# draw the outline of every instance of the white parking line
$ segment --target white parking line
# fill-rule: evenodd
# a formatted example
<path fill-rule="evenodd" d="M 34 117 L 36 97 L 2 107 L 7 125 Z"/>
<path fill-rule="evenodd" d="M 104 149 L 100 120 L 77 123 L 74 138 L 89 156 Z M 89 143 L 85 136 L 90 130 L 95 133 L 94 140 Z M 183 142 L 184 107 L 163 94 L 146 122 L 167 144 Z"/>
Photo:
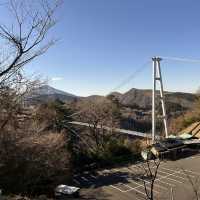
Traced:
<path fill-rule="evenodd" d="M 158 182 L 166 184 L 173 187 L 176 185 L 169 183 L 156 179 Z M 157 185 L 155 182 L 155 186 L 159 187 L 163 189 L 168 190 L 166 188 L 160 185 Z M 131 173 L 132 171 L 131 170 L 137 171 L 134 169 L 132 169 L 136 167 L 134 167 L 132 168 L 131 169 L 127 168 Z M 137 179 L 139 179 L 143 181 L 145 181 L 143 179 L 139 178 Z M 149 181 L 149 183 L 150 183 L 150 182 Z"/>
<path fill-rule="evenodd" d="M 182 179 L 183 180 L 188 180 L 188 179 L 175 175 L 171 175 L 171 176 Z M 164 173 L 165 174 L 169 174 L 169 172 L 167 172 L 159 170 L 158 172 Z"/>
<path fill-rule="evenodd" d="M 138 172 L 139 171 L 131 167 L 127 167 L 126 169 L 130 172 L 133 173 L 134 170 L 137 174 Z M 131 168 L 131 169 L 130 170 L 130 168 Z"/>
<path fill-rule="evenodd" d="M 160 168 L 166 170 L 173 172 L 176 170 L 178 169 L 174 169 L 174 170 L 163 167 Z M 180 172 L 180 171 L 176 173 L 186 175 L 184 172 Z M 190 175 L 188 175 L 194 178 L 196 176 Z"/>
<path fill-rule="evenodd" d="M 168 177 L 173 175 L 170 174 L 166 176 L 163 176 L 158 174 L 158 176 L 159 176 L 163 179 L 167 179 L 171 181 L 176 182 L 181 184 L 185 183 L 180 181 L 179 181 L 172 178 L 170 178 Z"/>
<path fill-rule="evenodd" d="M 146 182 L 146 183 L 150 184 L 150 181 L 145 180 L 141 178 L 137 177 L 136 179 L 142 181 L 142 182 Z M 155 184 L 156 187 L 161 188 L 166 190 L 166 188 L 162 186 Z M 126 169 L 130 172 L 133 173 L 133 171 L 132 170 L 128 168 L 123 168 Z"/>
<path fill-rule="evenodd" d="M 161 180 L 162 178 L 154 180 L 157 181 L 161 183 L 166 184 L 170 186 L 175 187 L 175 185 L 174 184 L 162 181 Z M 159 187 L 161 187 L 165 189 L 167 188 L 164 187 L 159 185 Z M 165 177 L 163 176 L 159 175 L 162 177 Z M 141 180 L 143 180 L 142 178 Z M 130 170 L 130 169 L 129 168 L 129 170 Z M 170 173 L 170 175 L 171 175 L 171 174 Z"/>
<path fill-rule="evenodd" d="M 126 168 L 129 172 L 133 173 L 133 171 L 138 172 L 135 168 L 131 168 L 131 170 L 128 166 L 128 168 Z"/>
<path fill-rule="evenodd" d="M 135 181 L 131 179 L 128 179 L 129 181 L 139 186 L 137 187 L 133 187 L 136 188 L 144 187 L 144 185 L 140 184 Z M 156 193 L 160 193 L 158 191 L 154 189 L 155 194 Z M 150 190 L 150 187 L 148 186 L 145 187 L 149 190 Z"/>
<path fill-rule="evenodd" d="M 126 179 L 131 183 L 127 184 L 120 183 L 122 184 L 120 185 L 125 187 L 121 187 L 117 185 L 109 185 L 110 187 L 119 191 L 123 193 L 134 191 L 139 194 L 146 196 L 144 189 L 144 185 L 141 182 L 141 181 L 146 183 L 148 192 L 150 190 L 148 184 L 152 183 L 151 182 L 147 180 L 143 180 L 142 177 L 138 177 L 131 179 L 131 175 L 138 174 L 138 175 L 142 172 L 143 168 L 147 168 L 147 166 L 143 164 L 146 164 L 144 163 L 139 163 L 136 165 L 131 165 L 127 167 L 110 169 L 109 170 L 107 169 L 97 173 L 101 175 L 111 174 L 115 172 L 125 172 L 127 173 L 122 173 L 118 176 L 126 178 Z M 200 176 L 200 173 L 194 171 L 188 170 L 182 169 L 184 170 L 174 169 L 170 169 L 165 163 L 161 163 L 161 164 L 158 170 L 158 176 L 155 181 L 155 187 L 160 188 L 162 188 L 157 190 L 159 191 L 154 190 L 154 192 L 159 194 L 161 192 L 168 189 L 170 187 L 176 187 L 176 183 L 183 184 L 184 184 L 186 179 L 185 175 L 192 177 Z M 84 180 L 91 183 L 91 179 L 98 180 L 98 176 L 90 175 L 89 181 L 86 177 L 80 177 Z M 80 182 L 74 179 L 76 183 L 80 184 Z M 155 166 L 150 167 L 155 169 Z M 188 172 L 188 174 L 183 172 Z M 159 182 L 163 184 L 160 185 Z M 115 173 L 116 175 L 117 177 L 117 173 Z"/>
<path fill-rule="evenodd" d="M 81 185 L 79 181 L 75 179 L 72 180 L 76 183 L 76 184 Z"/>
<path fill-rule="evenodd" d="M 160 174 L 156 175 L 161 177 L 160 179 L 155 179 L 158 181 L 162 183 L 164 183 L 173 187 L 176 185 L 166 182 L 162 181 L 160 181 L 162 177 L 164 177 L 165 176 L 158 175 Z M 170 178 L 167 177 L 173 175 L 169 173 L 168 174 L 167 172 L 168 176 L 166 176 L 165 175 L 166 179 L 176 182 L 180 183 L 184 183 Z M 135 168 L 137 168 L 133 166 L 130 168 L 136 171 Z"/>
<path fill-rule="evenodd" d="M 134 191 L 143 195 L 146 196 L 146 194 L 136 189 L 139 187 L 141 186 L 139 186 L 135 188 L 129 187 L 131 189 L 126 190 L 122 190 L 119 188 L 113 185 L 110 185 L 110 187 L 119 191 L 122 193 L 127 193 L 131 191 Z M 133 197 L 137 200 L 140 200 L 136 197 Z"/>
<path fill-rule="evenodd" d="M 122 190 L 119 188 L 113 185 L 111 185 L 109 186 L 117 190 L 118 190 L 123 193 L 128 191 L 130 190 Z"/>
<path fill-rule="evenodd" d="M 144 187 L 144 185 L 140 184 L 139 183 L 135 181 L 130 178 L 127 178 L 127 180 L 141 187 Z M 113 171 L 117 172 L 121 172 L 119 170 L 115 169 L 113 169 Z M 159 193 L 159 192 L 155 190 L 154 189 L 155 193 Z M 147 190 L 148 188 L 150 191 L 150 187 L 147 186 Z M 131 186 L 127 185 L 125 185 L 129 187 Z M 127 177 L 127 176 L 126 175 L 126 177 Z"/>
<path fill-rule="evenodd" d="M 143 169 L 141 167 L 131 166 L 127 168 L 130 168 L 137 172 L 141 171 Z"/>
<path fill-rule="evenodd" d="M 125 193 L 129 192 L 133 190 L 141 194 L 146 195 L 146 194 L 136 189 L 142 186 L 136 187 L 132 187 L 126 184 L 120 184 L 130 189 L 126 190 L 122 190 L 119 188 L 113 185 L 110 185 L 110 187 L 111 187 L 118 190 L 123 193 Z"/>
<path fill-rule="evenodd" d="M 90 177 L 94 178 L 92 179 L 97 179 L 98 177 L 93 176 L 95 175 L 90 175 Z"/>
<path fill-rule="evenodd" d="M 162 181 L 159 179 L 154 180 L 164 184 L 168 185 L 172 187 L 176 187 L 175 186 L 174 184 L 163 181 Z"/>
<path fill-rule="evenodd" d="M 162 188 L 160 189 L 169 190 L 167 188 L 162 186 L 155 183 L 154 182 L 155 186 L 155 187 Z M 140 180 L 145 182 L 149 184 L 151 184 L 151 182 L 150 181 L 144 180 L 140 178 L 137 178 Z"/>
<path fill-rule="evenodd" d="M 85 181 L 90 183 L 92 181 L 90 181 L 86 178 L 82 176 L 81 179 L 83 179 Z"/>
<path fill-rule="evenodd" d="M 126 184 L 121 184 L 131 189 L 127 190 L 122 190 L 119 188 L 113 185 L 109 185 L 113 188 L 119 190 L 119 191 L 124 193 L 127 192 L 134 190 L 135 191 L 141 194 L 146 195 L 146 194 L 138 190 L 137 189 L 137 188 L 144 187 L 144 185 L 142 185 L 132 180 L 128 179 L 129 181 L 136 184 L 137 185 L 139 186 L 135 187 L 132 187 Z M 111 171 L 106 170 L 107 173 L 110 172 L 108 173 L 113 172 L 120 172 L 120 170 L 118 169 L 114 169 L 110 170 Z M 154 189 L 155 193 L 159 193 L 159 192 L 155 190 Z M 148 186 L 147 189 L 149 188 Z M 126 175 L 125 177 L 127 177 Z M 104 171 L 105 173 L 105 170 Z"/>
<path fill-rule="evenodd" d="M 146 196 L 146 194 L 136 189 L 142 186 L 139 186 L 135 188 L 129 186 L 130 190 L 129 190 L 125 192 L 129 192 L 133 190 L 145 196 Z M 127 184 L 127 186 L 128 186 L 128 185 Z"/>
<path fill-rule="evenodd" d="M 183 171 L 189 172 L 196 175 L 200 176 L 200 173 L 189 170 L 187 170 L 183 169 Z"/>
<path fill-rule="evenodd" d="M 178 172 L 176 172 L 171 174 L 170 174 L 166 176 L 161 176 L 161 178 L 154 180 L 156 181 L 164 179 L 168 179 L 168 177 L 176 173 Z M 173 179 L 172 179 L 173 181 L 175 180 Z M 181 181 L 180 183 L 182 183 Z"/>

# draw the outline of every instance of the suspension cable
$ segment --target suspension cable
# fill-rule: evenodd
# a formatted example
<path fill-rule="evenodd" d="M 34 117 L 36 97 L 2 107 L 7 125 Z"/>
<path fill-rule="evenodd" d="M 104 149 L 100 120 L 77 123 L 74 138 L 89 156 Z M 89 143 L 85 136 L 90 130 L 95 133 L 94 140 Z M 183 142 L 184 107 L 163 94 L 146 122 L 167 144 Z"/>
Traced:
<path fill-rule="evenodd" d="M 161 56 L 162 59 L 165 60 L 177 61 L 184 62 L 196 63 L 200 63 L 200 60 L 194 59 L 183 58 L 175 57 L 169 57 Z"/>
<path fill-rule="evenodd" d="M 139 67 L 130 75 L 122 81 L 121 82 L 120 84 L 119 84 L 115 87 L 106 95 L 104 96 L 106 96 L 118 90 L 129 83 L 132 80 L 137 77 L 140 73 L 144 71 L 148 65 L 149 63 L 150 65 L 150 61 L 148 61 L 146 62 Z M 83 112 L 84 112 L 85 109 L 81 109 L 83 110 L 80 110 L 68 116 L 69 117 L 75 116 Z"/>
<path fill-rule="evenodd" d="M 109 94 L 120 89 L 121 88 L 126 85 L 132 80 L 137 77 L 140 73 L 144 71 L 144 70 L 148 65 L 150 62 L 151 61 L 148 61 L 146 62 L 138 68 L 130 75 L 122 81 L 121 82 L 121 83 L 116 86 L 116 87 L 111 90 L 112 91 L 107 94 Z"/>

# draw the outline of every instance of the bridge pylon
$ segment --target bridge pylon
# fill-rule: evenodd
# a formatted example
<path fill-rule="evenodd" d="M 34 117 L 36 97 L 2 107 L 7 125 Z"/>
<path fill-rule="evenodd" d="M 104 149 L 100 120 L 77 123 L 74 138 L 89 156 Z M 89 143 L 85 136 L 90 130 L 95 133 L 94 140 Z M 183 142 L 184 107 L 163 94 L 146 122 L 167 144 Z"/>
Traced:
<path fill-rule="evenodd" d="M 160 61 L 162 61 L 163 60 L 159 57 L 154 57 L 152 58 L 153 64 L 152 62 L 153 71 L 152 76 L 153 80 L 152 97 L 152 143 L 155 143 L 156 137 L 156 122 L 157 116 L 156 111 L 156 107 L 157 85 L 158 82 L 159 86 L 159 97 L 161 102 L 162 110 L 162 118 L 164 126 L 165 134 L 166 139 L 168 136 L 167 119 L 165 104 L 165 100 L 164 91 L 161 68 Z"/>

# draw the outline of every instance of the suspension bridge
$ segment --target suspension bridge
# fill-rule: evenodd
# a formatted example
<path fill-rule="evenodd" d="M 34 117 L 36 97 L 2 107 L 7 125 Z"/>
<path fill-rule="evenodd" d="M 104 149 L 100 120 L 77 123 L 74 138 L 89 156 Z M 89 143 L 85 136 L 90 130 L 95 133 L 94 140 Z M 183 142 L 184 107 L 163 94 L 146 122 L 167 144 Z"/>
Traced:
<path fill-rule="evenodd" d="M 171 57 L 167 57 L 161 56 L 163 57 L 152 57 L 152 109 L 152 132 L 150 133 L 145 133 L 129 130 L 117 128 L 113 128 L 105 126 L 97 126 L 98 129 L 103 128 L 103 129 L 123 134 L 127 134 L 128 135 L 133 136 L 150 139 L 151 139 L 153 144 L 155 141 L 161 139 L 160 135 L 157 134 L 156 129 L 156 123 L 157 119 L 156 112 L 156 94 L 157 88 L 159 91 L 159 99 L 161 103 L 162 110 L 162 114 L 161 118 L 163 122 L 165 135 L 165 138 L 168 138 L 168 133 L 167 114 L 165 104 L 164 88 L 163 84 L 161 66 L 161 61 L 164 60 L 176 61 L 181 62 L 192 63 L 196 63 L 200 64 L 200 60 L 189 59 L 185 58 Z M 148 61 L 139 68 L 131 75 L 116 87 L 112 90 L 115 91 L 126 84 L 131 80 L 137 76 L 138 74 L 144 70 L 149 62 L 150 61 Z M 69 123 L 78 126 L 93 127 L 93 125 L 88 123 L 75 121 L 73 121 Z M 82 112 L 81 110 L 71 115 L 72 116 L 80 114 Z"/>

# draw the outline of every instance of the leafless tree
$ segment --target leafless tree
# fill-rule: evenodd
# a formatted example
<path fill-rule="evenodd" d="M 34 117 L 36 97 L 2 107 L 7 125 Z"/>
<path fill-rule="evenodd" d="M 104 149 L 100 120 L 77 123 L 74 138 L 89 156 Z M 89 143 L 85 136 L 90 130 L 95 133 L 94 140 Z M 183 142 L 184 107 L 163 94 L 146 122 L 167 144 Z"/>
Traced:
<path fill-rule="evenodd" d="M 142 163 L 143 173 L 144 171 L 143 178 L 144 181 L 143 181 L 146 197 L 147 200 L 153 200 L 155 199 L 154 194 L 154 184 L 157 177 L 158 170 L 160 165 L 160 160 L 158 159 L 150 161 L 148 158 L 143 165 Z M 148 189 L 148 184 L 150 189 L 149 191 Z M 149 181 L 146 181 L 147 180 Z"/>
<path fill-rule="evenodd" d="M 78 109 L 82 111 L 77 119 L 88 124 L 89 131 L 86 131 L 86 133 L 84 133 L 84 136 L 88 136 L 89 140 L 94 144 L 91 145 L 94 150 L 97 151 L 104 149 L 105 145 L 106 145 L 106 141 L 109 141 L 109 138 L 113 136 L 114 132 L 113 133 L 113 129 L 119 126 L 118 110 L 116 106 L 109 100 L 102 97 L 103 98 L 99 98 L 91 100 L 86 100 L 79 103 L 78 104 Z"/>
<path fill-rule="evenodd" d="M 50 1 L 46 0 L 30 1 L 32 0 L 9 0 L 2 6 L 9 11 L 11 24 L 0 24 L 0 41 L 1 45 L 0 56 L 0 102 L 1 112 L 0 131 L 4 128 L 11 119 L 16 117 L 19 112 L 19 108 L 24 99 L 35 87 L 39 85 L 38 79 L 32 80 L 29 78 L 25 78 L 23 71 L 23 67 L 32 60 L 46 52 L 55 42 L 55 39 L 48 39 L 48 32 L 56 23 L 54 15 L 56 9 L 60 4 L 61 2 L 57 0 Z"/>
<path fill-rule="evenodd" d="M 6 81 L 7 81 L 25 65 L 37 57 L 43 54 L 55 43 L 55 39 L 48 40 L 47 36 L 49 31 L 55 24 L 54 13 L 60 2 L 56 0 L 52 1 L 44 0 L 33 1 L 29 0 L 8 0 L 7 4 L 5 4 L 6 7 L 10 12 L 13 23 L 9 25 L 5 24 L 0 24 L 0 41 L 1 45 L 0 56 L 0 81 L 1 85 L 4 85 Z"/>

